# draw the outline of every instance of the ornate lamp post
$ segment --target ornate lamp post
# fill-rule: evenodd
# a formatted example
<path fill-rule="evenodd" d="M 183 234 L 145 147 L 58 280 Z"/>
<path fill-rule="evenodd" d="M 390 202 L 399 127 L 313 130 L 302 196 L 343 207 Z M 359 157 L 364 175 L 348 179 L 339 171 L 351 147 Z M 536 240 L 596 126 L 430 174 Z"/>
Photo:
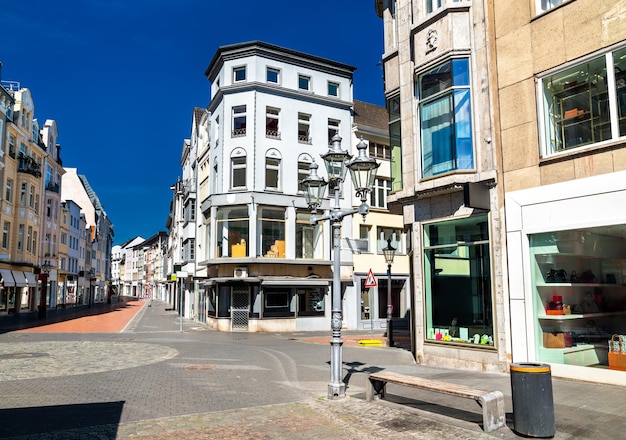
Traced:
<path fill-rule="evenodd" d="M 388 278 L 387 283 L 387 347 L 394 347 L 393 333 L 392 312 L 391 287 L 391 266 L 392 266 L 396 250 L 397 249 L 391 246 L 391 237 L 389 237 L 387 241 L 387 246 L 382 249 L 387 266 L 387 274 Z"/>
<path fill-rule="evenodd" d="M 369 211 L 366 201 L 374 181 L 377 169 L 380 165 L 376 160 L 366 155 L 367 145 L 362 139 L 357 146 L 358 156 L 351 161 L 351 155 L 346 151 L 341 149 L 341 138 L 338 134 L 331 139 L 332 145 L 327 153 L 321 156 L 325 162 L 328 175 L 328 182 L 317 175 L 318 166 L 313 162 L 310 167 L 310 175 L 301 182 L 305 198 L 313 213 L 310 222 L 313 226 L 322 221 L 329 220 L 333 230 L 333 278 L 331 324 L 332 335 L 330 340 L 331 350 L 330 381 L 328 385 L 328 399 L 345 398 L 345 384 L 342 378 L 342 346 L 343 342 L 341 337 L 342 315 L 341 283 L 340 274 L 340 256 L 341 226 L 343 218 L 358 213 L 365 217 Z M 361 199 L 361 205 L 356 209 L 342 211 L 339 204 L 339 197 L 347 170 L 350 170 L 355 192 Z M 317 218 L 316 213 L 321 204 L 325 189 L 328 184 L 334 193 L 334 207 L 330 209 L 329 214 Z"/>
<path fill-rule="evenodd" d="M 41 267 L 41 271 L 44 273 L 41 276 L 41 282 L 42 282 L 40 294 L 40 301 L 38 313 L 38 319 L 45 319 L 47 315 L 47 294 L 48 276 L 50 272 L 53 267 L 49 260 L 45 260 Z"/>

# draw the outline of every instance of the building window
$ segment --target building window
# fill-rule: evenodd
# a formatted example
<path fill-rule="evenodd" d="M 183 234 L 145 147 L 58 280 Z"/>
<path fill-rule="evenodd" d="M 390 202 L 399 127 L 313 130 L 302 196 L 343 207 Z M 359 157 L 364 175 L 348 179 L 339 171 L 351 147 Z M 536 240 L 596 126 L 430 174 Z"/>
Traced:
<path fill-rule="evenodd" d="M 235 206 L 233 207 L 222 207 L 218 208 L 216 229 L 217 233 L 216 254 L 219 257 L 225 257 L 242 258 L 248 256 L 249 230 L 249 215 L 247 206 Z"/>
<path fill-rule="evenodd" d="M 285 236 L 285 208 L 261 207 L 258 211 L 258 223 L 259 243 L 258 248 L 261 256 L 272 258 L 285 258 L 286 249 Z"/>
<path fill-rule="evenodd" d="M 26 183 L 22 183 L 21 185 L 20 200 L 20 205 L 25 206 L 26 206 L 27 189 L 27 185 Z"/>
<path fill-rule="evenodd" d="M 469 63 L 467 58 L 449 60 L 448 61 L 420 75 L 418 80 L 422 150 L 422 176 L 430 177 L 444 173 L 459 170 L 469 170 L 473 168 L 473 158 Z"/>
<path fill-rule="evenodd" d="M 312 144 L 312 139 L 310 135 L 310 125 L 311 115 L 303 113 L 298 113 L 298 142 L 305 144 Z"/>
<path fill-rule="evenodd" d="M 324 316 L 325 312 L 325 295 L 326 289 L 322 288 L 299 288 L 296 290 L 298 299 L 298 316 Z"/>
<path fill-rule="evenodd" d="M 264 302 L 263 315 L 267 317 L 285 317 L 294 316 L 295 312 L 295 298 L 291 290 L 292 289 L 282 289 L 266 287 L 264 290 Z"/>
<path fill-rule="evenodd" d="M 183 241 L 182 253 L 182 257 L 183 261 L 194 261 L 195 259 L 195 240 L 194 238 L 190 238 Z"/>
<path fill-rule="evenodd" d="M 381 178 L 376 178 L 372 190 L 370 194 L 371 198 L 371 206 L 374 207 L 386 209 L 387 207 L 387 198 L 391 191 L 391 182 L 389 179 Z"/>
<path fill-rule="evenodd" d="M 371 226 L 362 224 L 359 227 L 359 240 L 358 247 L 359 251 L 364 252 L 370 252 L 370 248 L 369 244 L 370 240 Z"/>
<path fill-rule="evenodd" d="M 537 9 L 538 13 L 544 12 L 549 10 L 569 0 L 536 0 L 537 2 Z"/>
<path fill-rule="evenodd" d="M 452 6 L 452 4 L 460 1 L 462 0 L 426 0 L 426 7 L 427 13 L 430 13 L 438 10 L 442 8 L 442 6 L 444 7 L 448 7 Z"/>
<path fill-rule="evenodd" d="M 10 223 L 6 221 L 3 224 L 2 249 L 8 249 L 9 247 L 10 227 Z"/>
<path fill-rule="evenodd" d="M 622 48 L 614 52 L 610 52 L 570 68 L 543 78 L 540 82 L 542 97 L 541 102 L 543 118 L 542 140 L 544 157 L 563 151 L 618 138 L 626 135 L 626 48 Z M 606 68 L 612 65 L 613 69 Z"/>
<path fill-rule="evenodd" d="M 27 252 L 31 252 L 35 250 L 30 246 L 32 246 L 31 242 L 33 230 L 32 226 L 28 226 L 27 230 L 26 243 L 26 248 Z"/>
<path fill-rule="evenodd" d="M 46 204 L 47 204 L 46 211 L 46 215 L 49 219 L 52 215 L 52 201 L 51 199 L 47 199 Z"/>
<path fill-rule="evenodd" d="M 34 208 L 34 197 L 35 189 L 34 185 L 32 185 L 30 186 L 29 199 L 29 206 L 32 208 Z"/>
<path fill-rule="evenodd" d="M 279 153 L 275 150 L 271 150 L 265 160 L 265 188 L 267 189 L 276 190 L 280 189 L 280 175 L 281 159 Z"/>
<path fill-rule="evenodd" d="M 338 120 L 328 118 L 328 140 L 329 146 L 332 142 L 331 141 L 334 136 L 339 134 L 340 121 Z"/>
<path fill-rule="evenodd" d="M 300 90 L 310 90 L 310 85 L 311 79 L 309 76 L 303 75 L 299 75 L 298 78 L 298 86 Z"/>
<path fill-rule="evenodd" d="M 302 193 L 302 181 L 310 175 L 310 166 L 312 162 L 312 158 L 307 155 L 301 155 L 298 159 L 298 191 Z"/>
<path fill-rule="evenodd" d="M 233 68 L 233 82 L 241 82 L 246 80 L 246 67 L 244 66 L 239 66 L 241 67 L 237 67 Z"/>
<path fill-rule="evenodd" d="M 339 84 L 334 82 L 330 82 L 329 80 L 328 85 L 328 95 L 331 96 L 338 97 L 339 95 Z"/>
<path fill-rule="evenodd" d="M 233 128 L 232 133 L 232 137 L 238 137 L 246 135 L 246 105 L 232 107 L 232 124 Z"/>
<path fill-rule="evenodd" d="M 322 237 L 322 227 L 323 221 L 312 226 L 310 222 L 311 214 L 309 210 L 298 210 L 296 213 L 296 258 L 303 259 L 322 259 L 324 254 L 324 249 Z"/>
<path fill-rule="evenodd" d="M 369 144 L 369 153 L 370 157 L 372 157 L 386 160 L 390 160 L 390 146 L 370 141 Z"/>
<path fill-rule="evenodd" d="M 24 224 L 20 224 L 18 227 L 18 237 L 17 250 L 19 251 L 23 251 L 24 233 Z"/>
<path fill-rule="evenodd" d="M 246 155 L 241 155 L 239 156 L 231 158 L 231 174 L 232 178 L 231 183 L 231 188 L 236 189 L 246 189 Z"/>
<path fill-rule="evenodd" d="M 16 149 L 15 145 L 16 143 L 16 139 L 13 135 L 9 135 L 9 151 L 8 153 L 10 157 L 15 158 L 16 156 Z"/>
<path fill-rule="evenodd" d="M 424 245 L 425 334 L 427 340 L 440 342 L 465 343 L 474 346 L 494 347 L 493 332 L 493 309 L 492 305 L 489 230 L 488 220 L 486 216 L 481 216 L 436 223 L 424 226 Z"/>
<path fill-rule="evenodd" d="M 280 79 L 280 70 L 278 69 L 268 67 L 266 71 L 266 81 L 270 83 L 274 83 L 278 84 Z"/>
<path fill-rule="evenodd" d="M 13 180 L 11 179 L 7 179 L 6 183 L 5 192 L 5 201 L 8 202 L 12 202 L 12 192 Z"/>
<path fill-rule="evenodd" d="M 386 247 L 388 243 L 388 239 L 391 238 L 392 247 L 396 248 L 396 254 L 405 254 L 404 236 L 402 230 L 398 228 L 386 227 L 379 226 L 377 229 L 377 253 L 382 254 L 382 250 Z"/>
<path fill-rule="evenodd" d="M 280 109 L 271 107 L 266 107 L 266 137 L 276 139 L 280 139 L 279 122 Z"/>

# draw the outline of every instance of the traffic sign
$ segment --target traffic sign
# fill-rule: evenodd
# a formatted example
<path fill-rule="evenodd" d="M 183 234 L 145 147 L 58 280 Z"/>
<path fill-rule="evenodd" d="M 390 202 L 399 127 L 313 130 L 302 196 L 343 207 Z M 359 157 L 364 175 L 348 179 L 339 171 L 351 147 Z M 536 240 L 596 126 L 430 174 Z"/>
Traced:
<path fill-rule="evenodd" d="M 365 282 L 365 286 L 366 288 L 373 287 L 377 287 L 377 281 L 375 277 L 371 268 L 370 269 Z"/>

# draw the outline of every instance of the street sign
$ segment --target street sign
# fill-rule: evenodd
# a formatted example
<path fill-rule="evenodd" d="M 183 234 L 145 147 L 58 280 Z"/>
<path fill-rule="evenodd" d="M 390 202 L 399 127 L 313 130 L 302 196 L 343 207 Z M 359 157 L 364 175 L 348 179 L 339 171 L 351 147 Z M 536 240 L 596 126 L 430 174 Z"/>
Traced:
<path fill-rule="evenodd" d="M 377 281 L 375 277 L 371 268 L 370 269 L 366 279 L 364 287 L 365 286 L 366 288 L 373 287 L 377 287 Z"/>

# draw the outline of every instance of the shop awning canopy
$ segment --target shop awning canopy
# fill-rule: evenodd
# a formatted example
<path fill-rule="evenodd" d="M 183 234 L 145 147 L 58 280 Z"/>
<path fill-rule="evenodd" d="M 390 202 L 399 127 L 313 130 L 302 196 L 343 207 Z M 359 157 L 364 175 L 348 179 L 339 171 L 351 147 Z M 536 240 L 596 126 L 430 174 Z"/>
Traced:
<path fill-rule="evenodd" d="M 28 283 L 26 279 L 25 273 L 21 271 L 14 270 L 13 269 L 12 274 L 15 280 L 15 286 L 18 287 L 28 287 Z"/>
<path fill-rule="evenodd" d="M 315 286 L 327 286 L 333 281 L 329 279 L 315 278 L 306 278 L 284 277 L 277 277 L 275 278 L 263 278 L 261 285 L 264 286 L 308 286 L 306 287 Z"/>
<path fill-rule="evenodd" d="M 24 272 L 29 287 L 33 287 L 37 286 L 37 281 L 35 276 L 34 273 L 30 272 Z"/>
<path fill-rule="evenodd" d="M 3 283 L 5 287 L 15 287 L 15 282 L 11 272 L 13 272 L 11 270 L 7 269 L 0 269 L 0 276 L 2 277 Z"/>

